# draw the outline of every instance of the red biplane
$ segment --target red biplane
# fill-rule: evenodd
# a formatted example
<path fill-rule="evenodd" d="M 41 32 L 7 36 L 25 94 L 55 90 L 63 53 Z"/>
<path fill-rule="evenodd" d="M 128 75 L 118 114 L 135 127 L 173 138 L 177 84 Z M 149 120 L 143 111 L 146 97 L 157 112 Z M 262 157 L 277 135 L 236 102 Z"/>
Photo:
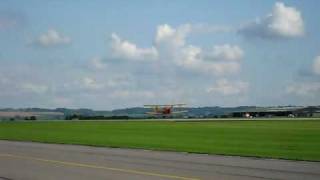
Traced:
<path fill-rule="evenodd" d="M 167 105 L 144 105 L 144 107 L 150 108 L 154 111 L 148 112 L 147 113 L 147 114 L 155 116 L 161 116 L 165 117 L 172 116 L 172 115 L 185 113 L 188 111 L 184 110 L 175 111 L 175 108 L 179 108 L 180 109 L 187 104 L 169 104 Z"/>

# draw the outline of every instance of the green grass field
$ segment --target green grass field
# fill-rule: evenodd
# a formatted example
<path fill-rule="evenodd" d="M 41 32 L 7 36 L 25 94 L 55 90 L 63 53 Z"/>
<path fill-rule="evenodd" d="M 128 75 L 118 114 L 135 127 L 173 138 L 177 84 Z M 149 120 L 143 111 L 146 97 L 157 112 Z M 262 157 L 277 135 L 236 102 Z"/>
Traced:
<path fill-rule="evenodd" d="M 84 145 L 116 147 L 152 149 L 160 150 L 179 151 L 216 154 L 233 155 L 265 157 L 290 159 L 320 161 L 320 119 L 318 120 L 288 120 L 278 121 L 274 120 L 262 121 L 222 121 L 200 122 L 162 122 L 158 121 L 148 122 L 104 122 L 100 121 L 90 122 L 82 122 L 78 121 L 72 122 L 63 121 L 57 122 L 52 121 L 46 122 L 0 122 L 0 139 L 24 141 L 33 141 L 51 143 L 79 144 Z"/>

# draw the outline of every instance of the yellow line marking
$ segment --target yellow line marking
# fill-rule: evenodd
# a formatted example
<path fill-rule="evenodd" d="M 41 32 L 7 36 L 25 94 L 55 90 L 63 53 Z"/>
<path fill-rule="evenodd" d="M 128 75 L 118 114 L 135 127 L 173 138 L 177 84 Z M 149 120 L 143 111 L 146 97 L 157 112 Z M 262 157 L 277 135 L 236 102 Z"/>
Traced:
<path fill-rule="evenodd" d="M 162 174 L 136 170 L 128 169 L 114 168 L 112 167 L 100 166 L 88 164 L 79 163 L 63 161 L 54 160 L 46 159 L 41 158 L 24 156 L 11 154 L 0 154 L 0 157 L 8 157 L 21 159 L 25 159 L 29 160 L 45 162 L 50 163 L 59 164 L 67 166 L 73 166 L 90 168 L 95 169 L 102 169 L 106 170 L 122 172 L 127 173 L 143 175 L 154 176 L 168 178 L 173 179 L 192 180 L 198 180 L 200 179 L 172 175 Z"/>

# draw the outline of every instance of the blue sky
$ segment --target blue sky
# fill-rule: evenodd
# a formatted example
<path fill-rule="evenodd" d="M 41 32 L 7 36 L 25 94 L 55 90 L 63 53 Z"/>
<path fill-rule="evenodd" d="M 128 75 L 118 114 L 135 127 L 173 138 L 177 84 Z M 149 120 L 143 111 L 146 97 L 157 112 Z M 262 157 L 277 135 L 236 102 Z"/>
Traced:
<path fill-rule="evenodd" d="M 260 1 L 254 0 L 228 1 L 19 1 L 0 0 L 0 107 L 42 107 L 53 108 L 58 107 L 110 109 L 161 103 L 186 103 L 190 106 L 228 106 L 251 105 L 265 106 L 278 105 L 320 105 L 320 24 L 320 13 L 317 9 L 320 5 L 318 0 L 302 1 Z"/>

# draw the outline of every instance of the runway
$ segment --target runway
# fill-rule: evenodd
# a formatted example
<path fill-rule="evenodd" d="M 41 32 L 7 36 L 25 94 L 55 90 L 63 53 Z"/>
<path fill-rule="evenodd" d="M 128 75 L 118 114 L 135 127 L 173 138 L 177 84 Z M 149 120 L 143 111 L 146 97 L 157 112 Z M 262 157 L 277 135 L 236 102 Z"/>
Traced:
<path fill-rule="evenodd" d="M 294 161 L 228 156 L 183 153 L 171 152 L 165 152 L 134 149 L 105 148 L 75 145 L 45 144 L 39 143 L 4 141 L 0 140 L 0 180 L 89 180 L 104 180 L 108 179 L 117 180 L 138 180 L 145 179 L 150 180 L 167 179 L 184 180 L 213 179 L 289 179 L 320 179 L 320 162 Z"/>

